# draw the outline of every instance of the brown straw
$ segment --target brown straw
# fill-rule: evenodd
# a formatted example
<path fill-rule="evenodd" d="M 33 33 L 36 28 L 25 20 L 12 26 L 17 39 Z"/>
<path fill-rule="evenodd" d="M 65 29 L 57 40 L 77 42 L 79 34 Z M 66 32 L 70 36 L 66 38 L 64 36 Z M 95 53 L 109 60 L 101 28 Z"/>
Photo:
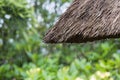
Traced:
<path fill-rule="evenodd" d="M 104 39 L 115 38 L 119 38 L 120 36 L 120 0 L 74 0 L 70 7 L 68 8 L 64 14 L 62 14 L 59 20 L 47 33 L 44 38 L 44 42 L 49 43 L 81 43 L 91 41 L 99 40 Z"/>

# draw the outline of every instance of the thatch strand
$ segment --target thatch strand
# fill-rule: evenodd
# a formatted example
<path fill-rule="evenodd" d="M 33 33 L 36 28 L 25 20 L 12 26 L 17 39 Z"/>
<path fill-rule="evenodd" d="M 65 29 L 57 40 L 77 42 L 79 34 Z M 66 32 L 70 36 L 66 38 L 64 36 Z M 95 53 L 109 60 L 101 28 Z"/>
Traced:
<path fill-rule="evenodd" d="M 70 7 L 66 10 L 66 12 L 62 15 L 57 23 L 49 30 L 44 39 L 45 42 L 48 43 L 78 43 L 90 41 L 105 39 L 112 38 L 119 38 L 120 36 L 120 0 L 74 0 Z"/>

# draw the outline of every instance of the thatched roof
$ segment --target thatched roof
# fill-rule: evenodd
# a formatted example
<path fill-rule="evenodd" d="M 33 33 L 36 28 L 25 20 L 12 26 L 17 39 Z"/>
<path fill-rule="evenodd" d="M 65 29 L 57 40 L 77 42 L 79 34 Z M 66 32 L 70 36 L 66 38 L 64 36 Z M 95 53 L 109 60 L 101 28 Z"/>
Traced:
<path fill-rule="evenodd" d="M 105 39 L 110 38 L 116 38 L 120 37 L 120 0 L 74 0 L 70 7 L 67 10 L 60 18 L 58 22 L 49 30 L 44 39 L 45 42 L 48 43 L 78 43 L 90 41 Z"/>

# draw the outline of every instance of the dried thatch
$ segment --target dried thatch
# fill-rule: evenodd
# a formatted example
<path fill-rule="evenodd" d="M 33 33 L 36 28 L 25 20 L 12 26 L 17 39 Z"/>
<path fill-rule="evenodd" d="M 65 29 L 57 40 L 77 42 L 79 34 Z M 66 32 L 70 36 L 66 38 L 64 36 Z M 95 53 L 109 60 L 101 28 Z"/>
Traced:
<path fill-rule="evenodd" d="M 110 38 L 116 38 L 120 37 L 120 0 L 74 0 L 70 7 L 67 10 L 60 18 L 60 19 L 55 25 L 52 29 L 49 30 L 44 39 L 45 42 L 48 43 L 78 43 L 90 41 L 105 39 Z"/>

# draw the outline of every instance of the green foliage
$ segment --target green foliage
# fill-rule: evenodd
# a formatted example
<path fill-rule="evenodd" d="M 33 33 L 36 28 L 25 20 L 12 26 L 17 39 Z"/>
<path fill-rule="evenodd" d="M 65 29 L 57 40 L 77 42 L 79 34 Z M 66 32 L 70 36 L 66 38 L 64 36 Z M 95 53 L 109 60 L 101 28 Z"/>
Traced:
<path fill-rule="evenodd" d="M 96 78 L 98 80 L 114 80 L 119 80 L 120 79 L 120 75 L 119 69 L 120 71 L 120 64 L 119 66 L 120 61 L 120 57 L 119 53 L 117 53 L 109 54 L 109 51 L 106 55 L 104 60 L 104 57 L 101 58 L 97 57 L 99 58 L 95 61 L 93 61 L 97 58 L 95 57 L 92 58 L 93 60 L 89 56 L 85 58 L 83 57 L 80 58 L 74 58 L 71 63 L 67 65 L 65 64 L 61 64 L 60 62 L 61 58 L 60 58 L 63 53 L 62 52 L 58 54 L 50 54 L 46 56 L 37 54 L 36 53 L 34 54 L 29 53 L 29 56 L 31 60 L 31 62 L 27 63 L 23 63 L 22 67 L 20 67 L 16 65 L 10 66 L 12 64 L 4 64 L 4 65 L 0 67 L 0 74 L 4 74 L 5 74 L 4 76 L 2 75 L 1 78 L 2 80 L 3 76 L 5 79 L 7 77 L 9 79 L 14 78 L 18 80 L 20 79 L 29 80 L 77 80 L 77 78 L 79 78 L 85 80 L 92 80 L 92 78 Z M 100 53 L 99 52 L 94 52 L 91 54 L 95 55 Z M 99 47 L 101 50 L 103 49 Z M 77 56 L 77 54 L 73 54 L 75 55 Z M 109 57 L 106 56 L 109 55 Z M 86 54 L 88 53 L 83 53 Z M 97 78 L 98 77 L 100 78 Z"/>
<path fill-rule="evenodd" d="M 120 80 L 120 61 L 119 40 L 113 40 L 99 41 L 91 43 L 81 44 L 57 44 L 59 45 L 51 44 L 44 44 L 42 40 L 45 33 L 47 29 L 53 25 L 59 15 L 61 6 L 63 6 L 63 5 L 72 0 L 35 0 L 31 3 L 35 5 L 31 5 L 30 1 L 28 4 L 27 0 L 0 0 L 0 54 L 0 80 Z M 54 12 L 50 12 L 46 7 L 49 7 L 45 5 L 48 5 L 52 3 L 53 5 L 55 2 Z M 47 2 L 48 4 L 45 3 Z M 38 18 L 41 17 L 40 19 Z"/>

